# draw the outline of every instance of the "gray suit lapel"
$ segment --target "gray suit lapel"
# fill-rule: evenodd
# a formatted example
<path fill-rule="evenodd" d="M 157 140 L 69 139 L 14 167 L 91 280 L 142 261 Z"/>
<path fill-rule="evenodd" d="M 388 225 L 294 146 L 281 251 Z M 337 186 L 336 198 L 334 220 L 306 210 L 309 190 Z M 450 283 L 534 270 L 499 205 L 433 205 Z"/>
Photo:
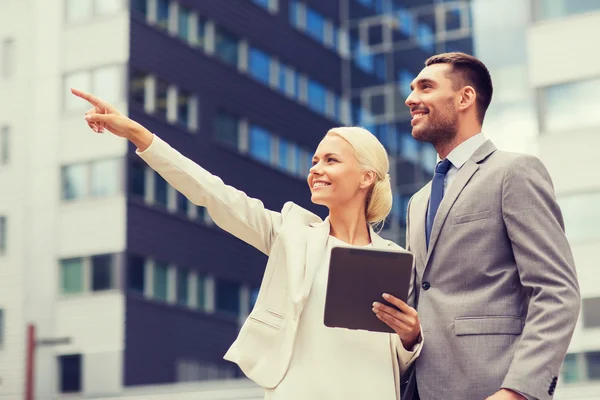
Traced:
<path fill-rule="evenodd" d="M 440 233 L 448 215 L 453 205 L 464 188 L 479 168 L 479 163 L 486 158 L 496 150 L 496 148 L 491 141 L 487 140 L 476 151 L 473 155 L 462 167 L 458 172 L 454 181 L 445 195 L 440 205 L 436 215 L 432 229 L 430 240 L 430 244 L 426 254 L 427 254 L 425 265 L 426 267 L 435 246 Z"/>

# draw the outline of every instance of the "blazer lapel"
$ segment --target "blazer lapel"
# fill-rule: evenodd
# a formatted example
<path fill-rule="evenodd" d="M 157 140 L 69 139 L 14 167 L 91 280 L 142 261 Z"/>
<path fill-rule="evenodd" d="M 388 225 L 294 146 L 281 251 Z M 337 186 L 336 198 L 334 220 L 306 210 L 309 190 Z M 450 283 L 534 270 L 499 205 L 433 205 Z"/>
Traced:
<path fill-rule="evenodd" d="M 300 296 L 297 300 L 302 306 L 305 304 L 309 294 L 321 259 L 325 254 L 327 243 L 327 238 L 330 233 L 330 225 L 329 220 L 327 217 L 323 222 L 311 224 L 308 230 L 308 236 L 306 246 L 306 261 L 304 278 L 300 288 Z"/>
<path fill-rule="evenodd" d="M 427 249 L 425 266 L 426 268 L 436 243 L 449 212 L 460 194 L 475 173 L 479 168 L 479 163 L 486 158 L 496 150 L 496 148 L 491 141 L 487 140 L 477 149 L 473 155 L 462 167 L 458 172 L 454 181 L 444 196 L 437 212 L 432 229 L 430 240 L 429 248 Z"/>

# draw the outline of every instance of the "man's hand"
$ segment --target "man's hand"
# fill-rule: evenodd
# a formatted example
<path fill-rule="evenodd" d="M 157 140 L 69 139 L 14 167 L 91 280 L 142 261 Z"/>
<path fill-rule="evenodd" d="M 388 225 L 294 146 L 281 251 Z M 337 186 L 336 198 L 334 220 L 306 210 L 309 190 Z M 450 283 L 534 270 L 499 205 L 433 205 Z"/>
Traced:
<path fill-rule="evenodd" d="M 518 393 L 508 389 L 501 389 L 501 390 L 497 392 L 491 396 L 490 396 L 485 400 L 526 400 L 526 398 Z"/>
<path fill-rule="evenodd" d="M 373 311 L 380 320 L 384 322 L 396 332 L 400 338 L 405 349 L 411 350 L 417 342 L 420 332 L 420 324 L 417 312 L 415 309 L 409 306 L 404 302 L 397 298 L 388 294 L 383 294 L 383 298 L 398 308 L 398 309 L 388 306 L 378 302 L 373 302 Z"/>

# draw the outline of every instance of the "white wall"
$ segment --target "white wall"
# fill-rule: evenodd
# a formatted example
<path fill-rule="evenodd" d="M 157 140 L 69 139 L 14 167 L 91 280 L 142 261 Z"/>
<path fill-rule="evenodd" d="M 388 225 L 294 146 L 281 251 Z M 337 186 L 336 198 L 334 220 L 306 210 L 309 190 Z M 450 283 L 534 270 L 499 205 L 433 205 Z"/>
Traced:
<path fill-rule="evenodd" d="M 600 11 L 595 13 L 583 14 L 567 18 L 546 21 L 535 24 L 528 32 L 528 52 L 530 63 L 530 80 L 535 87 L 545 86 L 568 81 L 597 77 L 600 75 L 600 54 L 597 50 L 597 39 L 600 35 Z"/>
<path fill-rule="evenodd" d="M 32 0 L 3 0 L 0 6 L 0 44 L 8 37 L 14 39 L 12 66 L 13 75 L 6 80 L 0 75 L 0 125 L 7 124 L 11 127 L 10 146 L 10 165 L 0 167 L 0 214 L 7 217 L 8 228 L 6 241 L 8 249 L 5 255 L 0 257 L 0 308 L 4 309 L 4 345 L 0 347 L 0 399 L 5 400 L 20 398 L 24 385 L 26 332 L 25 327 L 25 311 L 24 307 L 26 276 L 26 253 L 30 248 L 27 238 L 29 232 L 26 227 L 29 217 L 25 204 L 28 193 L 28 188 L 24 178 L 28 173 L 28 165 L 25 158 L 29 143 L 27 135 L 32 126 L 29 105 L 30 80 L 33 75 L 31 47 L 33 40 L 29 27 L 22 21 L 27 21 L 32 5 Z"/>
<path fill-rule="evenodd" d="M 127 64 L 129 51 L 128 13 L 125 9 L 118 15 L 104 17 L 69 27 L 65 21 L 65 0 L 2 0 L 0 7 L 0 43 L 7 35 L 14 38 L 15 74 L 9 81 L 0 79 L 0 124 L 8 123 L 12 127 L 10 167 L 0 167 L 0 215 L 8 215 L 7 257 L 0 257 L 0 308 L 5 308 L 5 345 L 0 350 L 0 400 L 22 398 L 25 367 L 25 328 L 28 321 L 36 324 L 39 338 L 74 337 L 73 345 L 65 347 L 39 347 L 36 356 L 36 398 L 53 398 L 56 388 L 56 355 L 71 350 L 90 355 L 84 358 L 84 385 L 93 393 L 114 393 L 120 389 L 122 372 L 123 322 L 124 309 L 122 295 L 112 293 L 85 298 L 58 301 L 58 258 L 65 256 L 79 256 L 123 251 L 125 244 L 125 197 L 121 195 L 110 199 L 87 201 L 77 204 L 62 204 L 60 200 L 60 165 L 67 163 L 125 155 L 127 150 L 125 141 L 105 135 L 96 135 L 87 129 L 81 113 L 68 115 L 62 110 L 65 93 L 63 78 L 65 72 L 111 64 Z M 127 104 L 123 101 L 116 106 L 124 111 Z M 95 376 L 103 379 L 89 379 Z"/>
<path fill-rule="evenodd" d="M 600 34 L 600 11 L 535 24 L 528 32 L 529 76 L 535 87 L 539 88 L 569 82 L 596 78 L 600 77 L 600 54 L 596 50 L 596 42 Z M 600 191 L 600 180 L 595 173 L 600 167 L 600 160 L 597 154 L 600 147 L 600 127 L 584 129 L 572 129 L 562 132 L 541 133 L 539 137 L 539 154 L 552 176 L 558 197 L 574 193 Z M 597 257 L 600 252 L 600 242 L 571 243 L 583 298 L 600 296 L 600 280 L 597 267 Z M 559 383 L 556 398 L 562 400 L 590 400 L 599 398 L 600 382 L 577 383 L 568 385 Z M 568 352 L 576 353 L 600 350 L 600 329 L 583 329 L 580 317 Z"/>
<path fill-rule="evenodd" d="M 58 347 L 53 350 L 54 355 L 82 354 L 83 360 L 83 385 L 86 395 L 113 395 L 120 392 L 122 387 L 124 338 L 125 305 L 124 296 L 119 292 L 108 292 L 85 295 L 61 299 L 58 303 L 55 336 L 60 337 L 71 337 L 71 344 Z"/>

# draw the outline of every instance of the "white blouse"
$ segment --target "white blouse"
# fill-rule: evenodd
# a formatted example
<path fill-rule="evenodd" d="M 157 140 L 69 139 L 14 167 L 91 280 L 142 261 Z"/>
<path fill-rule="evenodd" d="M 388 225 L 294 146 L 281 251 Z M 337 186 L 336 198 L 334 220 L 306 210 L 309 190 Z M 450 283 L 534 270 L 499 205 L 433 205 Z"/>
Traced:
<path fill-rule="evenodd" d="M 389 334 L 385 333 L 349 330 L 341 328 L 329 328 L 324 325 L 324 308 L 330 256 L 332 247 L 355 247 L 329 235 L 327 248 L 321 261 L 306 305 L 301 316 L 289 368 L 281 383 L 275 389 L 266 389 L 265 400 L 316 400 L 320 399 L 335 400 L 361 400 L 365 399 L 392 400 L 396 398 Z M 363 247 L 373 247 L 371 244 Z"/>

